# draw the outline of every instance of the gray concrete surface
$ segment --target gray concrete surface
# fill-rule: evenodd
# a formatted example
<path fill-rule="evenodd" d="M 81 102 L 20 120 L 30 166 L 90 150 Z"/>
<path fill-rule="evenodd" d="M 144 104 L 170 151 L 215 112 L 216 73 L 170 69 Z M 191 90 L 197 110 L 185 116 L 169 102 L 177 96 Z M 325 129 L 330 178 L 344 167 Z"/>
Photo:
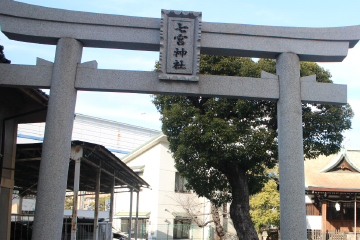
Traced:
<path fill-rule="evenodd" d="M 240 77 L 219 76 L 207 75 L 200 75 L 200 82 L 158 81 L 158 73 L 154 72 L 135 71 L 107 70 L 80 67 L 82 68 L 78 68 L 75 86 L 78 90 L 105 91 L 115 91 L 139 93 L 152 93 L 171 94 L 182 95 L 180 94 L 193 95 L 227 97 L 257 99 L 263 99 L 274 100 L 278 99 L 278 81 L 275 79 L 263 79 Z"/>
<path fill-rule="evenodd" d="M 339 84 L 325 83 L 315 82 L 301 81 L 301 99 L 303 103 L 313 103 L 332 104 L 336 104 L 343 105 L 347 103 L 347 85 Z"/>
<path fill-rule="evenodd" d="M 39 176 L 33 233 L 32 239 L 42 240 L 55 239 L 61 239 L 61 234 L 64 204 L 71 144 L 71 138 L 73 123 L 76 98 L 77 91 L 74 87 L 77 65 L 81 61 L 82 47 L 81 43 L 74 39 L 68 38 L 63 38 L 59 40 L 56 50 L 55 60 L 51 83 L 51 91 L 47 115 L 43 147 Z"/>
<path fill-rule="evenodd" d="M 286 240 L 295 239 L 306 240 L 306 214 L 304 201 L 305 201 L 304 159 L 303 152 L 302 117 L 300 73 L 300 65 L 299 58 L 296 54 L 290 53 L 284 53 L 278 56 L 276 66 L 279 79 L 280 98 L 277 105 L 278 107 L 278 136 L 280 191 L 280 220 L 281 238 Z"/>
<path fill-rule="evenodd" d="M 0 0 L 0 20 L 3 33 L 11 39 L 22 41 L 46 44 L 56 44 L 58 39 L 64 36 L 74 38 L 82 42 L 85 47 L 95 47 L 159 51 L 160 47 L 160 19 L 122 16 L 105 14 L 100 14 L 54 9 L 36 6 L 17 2 L 10 0 Z M 293 52 L 299 55 L 301 61 L 322 61 L 326 62 L 341 61 L 346 57 L 348 48 L 354 46 L 360 38 L 360 26 L 333 28 L 310 28 L 274 27 L 234 24 L 212 23 L 201 23 L 202 27 L 201 40 L 201 53 L 223 55 L 270 58 L 274 58 L 283 52 Z"/>
<path fill-rule="evenodd" d="M 36 66 L 26 65 L 4 64 L 0 64 L 0 85 L 4 87 L 25 87 L 42 88 L 46 88 L 44 89 L 50 88 L 51 84 L 51 79 L 53 67 L 49 66 Z"/>

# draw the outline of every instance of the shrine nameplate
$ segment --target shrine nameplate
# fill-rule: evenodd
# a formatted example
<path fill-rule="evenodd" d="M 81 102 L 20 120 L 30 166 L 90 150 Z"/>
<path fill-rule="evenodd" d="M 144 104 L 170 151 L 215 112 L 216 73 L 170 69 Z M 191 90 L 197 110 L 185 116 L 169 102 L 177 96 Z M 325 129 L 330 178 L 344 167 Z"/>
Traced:
<path fill-rule="evenodd" d="M 164 80 L 198 81 L 199 79 L 200 47 L 201 25 L 201 12 L 192 12 L 178 11 L 162 10 L 161 28 L 160 35 L 160 44 L 159 79 Z"/>

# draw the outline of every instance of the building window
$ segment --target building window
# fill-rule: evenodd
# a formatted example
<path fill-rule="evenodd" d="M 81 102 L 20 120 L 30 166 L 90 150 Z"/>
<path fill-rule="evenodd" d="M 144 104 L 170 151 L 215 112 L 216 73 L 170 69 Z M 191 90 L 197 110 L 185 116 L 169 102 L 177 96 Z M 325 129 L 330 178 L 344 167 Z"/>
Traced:
<path fill-rule="evenodd" d="M 342 208 L 343 214 L 343 219 L 346 220 L 354 220 L 354 203 L 342 203 L 343 210 Z"/>
<path fill-rule="evenodd" d="M 334 202 L 328 202 L 327 205 L 327 219 L 330 220 L 341 220 L 341 207 L 339 211 L 336 207 L 336 203 Z"/>
<path fill-rule="evenodd" d="M 191 224 L 190 220 L 180 220 L 174 219 L 173 234 L 173 238 L 176 239 L 188 239 L 190 238 L 190 234 Z"/>
<path fill-rule="evenodd" d="M 185 185 L 187 182 L 185 178 L 181 176 L 177 171 L 175 174 L 175 192 L 179 192 L 181 193 L 188 192 L 188 190 L 186 190 Z"/>
<path fill-rule="evenodd" d="M 327 219 L 330 220 L 354 220 L 354 202 L 328 202 L 327 205 Z M 359 220 L 360 218 L 360 214 L 359 212 L 360 208 L 359 203 L 357 203 L 357 220 Z"/>

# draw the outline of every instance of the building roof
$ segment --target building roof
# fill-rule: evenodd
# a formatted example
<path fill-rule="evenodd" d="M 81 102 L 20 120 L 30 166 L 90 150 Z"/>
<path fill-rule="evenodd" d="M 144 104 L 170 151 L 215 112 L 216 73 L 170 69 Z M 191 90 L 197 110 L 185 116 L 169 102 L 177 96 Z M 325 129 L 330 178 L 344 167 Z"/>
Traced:
<path fill-rule="evenodd" d="M 149 218 L 151 214 L 151 212 L 139 212 L 138 215 L 138 217 L 147 218 Z M 125 217 L 129 218 L 129 212 L 119 212 L 114 215 L 116 217 Z M 136 212 L 133 212 L 132 215 L 133 218 L 135 218 L 136 214 Z"/>
<path fill-rule="evenodd" d="M 168 142 L 167 139 L 167 137 L 162 133 L 160 133 L 160 134 L 154 137 L 128 154 L 121 158 L 122 161 L 127 164 L 146 151 L 150 149 L 161 142 Z"/>
<path fill-rule="evenodd" d="M 347 150 L 343 149 L 340 153 L 332 155 L 327 157 L 323 155 L 315 159 L 305 161 L 305 184 L 306 190 L 321 191 L 344 192 L 360 192 L 360 150 Z"/>
<path fill-rule="evenodd" d="M 67 189 L 73 190 L 74 182 L 74 170 L 75 158 L 79 158 L 81 162 L 79 191 L 95 191 L 95 181 L 96 172 L 100 170 L 101 171 L 100 188 L 100 193 L 110 193 L 113 180 L 115 177 L 115 186 L 118 187 L 138 189 L 144 187 L 151 187 L 148 183 L 140 177 L 118 158 L 103 146 L 96 144 L 80 141 L 72 141 L 72 146 L 75 152 L 80 154 L 75 155 L 71 154 L 70 159 L 67 185 Z M 34 143 L 32 144 L 17 144 L 15 175 L 15 189 L 20 191 L 20 193 L 24 192 L 36 194 L 39 170 L 42 148 L 43 143 Z"/>

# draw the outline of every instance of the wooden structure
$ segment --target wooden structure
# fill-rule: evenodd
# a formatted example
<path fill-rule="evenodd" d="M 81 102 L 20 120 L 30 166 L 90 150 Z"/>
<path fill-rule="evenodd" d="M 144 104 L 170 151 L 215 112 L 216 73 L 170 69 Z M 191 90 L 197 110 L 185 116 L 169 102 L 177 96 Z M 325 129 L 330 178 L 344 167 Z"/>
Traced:
<path fill-rule="evenodd" d="M 317 159 L 305 161 L 305 175 L 306 195 L 307 199 L 306 206 L 306 212 L 309 220 L 309 216 L 321 216 L 321 232 L 340 231 L 345 232 L 359 232 L 360 228 L 360 155 L 360 150 L 347 150 L 343 149 L 338 155 L 321 156 Z"/>

